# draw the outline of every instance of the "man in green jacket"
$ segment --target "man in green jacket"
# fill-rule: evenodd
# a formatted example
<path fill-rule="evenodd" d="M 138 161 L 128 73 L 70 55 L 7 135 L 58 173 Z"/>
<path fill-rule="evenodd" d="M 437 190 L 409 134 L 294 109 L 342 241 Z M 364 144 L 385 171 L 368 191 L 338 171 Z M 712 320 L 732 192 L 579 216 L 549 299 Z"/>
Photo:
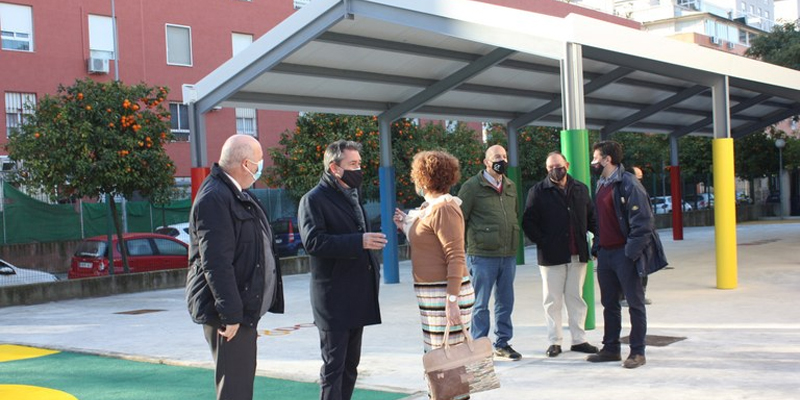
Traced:
<path fill-rule="evenodd" d="M 491 324 L 488 306 L 493 288 L 495 289 L 495 357 L 516 361 L 521 359 L 521 354 L 514 350 L 509 343 L 513 335 L 511 316 L 514 302 L 514 281 L 516 269 L 516 252 L 519 240 L 518 207 L 516 185 L 504 175 L 508 164 L 506 151 L 501 145 L 495 145 L 486 150 L 484 162 L 486 169 L 465 182 L 458 193 L 466 225 L 467 259 L 476 296 L 474 306 L 471 332 L 474 338 L 488 336 Z"/>

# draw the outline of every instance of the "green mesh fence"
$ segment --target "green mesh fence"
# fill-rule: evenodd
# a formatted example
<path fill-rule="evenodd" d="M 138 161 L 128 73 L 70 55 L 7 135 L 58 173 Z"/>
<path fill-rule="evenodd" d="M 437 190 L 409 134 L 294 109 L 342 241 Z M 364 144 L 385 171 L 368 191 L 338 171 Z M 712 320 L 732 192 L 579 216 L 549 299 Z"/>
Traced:
<path fill-rule="evenodd" d="M 108 224 L 108 205 L 104 203 L 47 204 L 30 197 L 4 182 L 2 188 L 2 232 L 0 232 L 0 244 L 5 244 L 78 240 L 83 238 L 107 234 Z M 152 232 L 156 227 L 188 221 L 191 199 L 183 199 L 164 205 L 155 205 L 148 202 L 127 202 L 124 207 L 126 212 L 128 232 Z M 117 210 L 121 221 L 122 205 L 117 203 Z"/>

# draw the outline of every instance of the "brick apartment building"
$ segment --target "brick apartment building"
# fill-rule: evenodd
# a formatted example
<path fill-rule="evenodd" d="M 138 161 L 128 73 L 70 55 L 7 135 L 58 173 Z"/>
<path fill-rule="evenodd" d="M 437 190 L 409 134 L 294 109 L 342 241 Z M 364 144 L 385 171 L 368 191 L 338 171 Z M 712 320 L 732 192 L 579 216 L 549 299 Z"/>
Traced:
<path fill-rule="evenodd" d="M 176 179 L 190 176 L 191 162 L 186 108 L 182 105 L 181 88 L 183 84 L 196 82 L 297 10 L 294 0 L 0 0 L 0 30 L 3 36 L 0 51 L 0 101 L 5 114 L 0 120 L 0 150 L 8 138 L 8 131 L 18 125 L 30 111 L 25 105 L 35 103 L 43 94 L 54 93 L 60 83 L 68 87 L 77 79 L 88 77 L 101 81 L 114 80 L 117 70 L 120 81 L 130 84 L 142 82 L 170 87 L 168 98 L 172 115 L 172 129 L 178 140 L 165 147 L 177 167 Z M 215 160 L 225 138 L 234 133 L 251 134 L 258 138 L 264 148 L 276 146 L 281 132 L 294 127 L 298 113 L 228 108 L 212 112 L 207 118 L 209 158 Z M 553 0 L 485 0 L 490 3 L 557 16 L 576 13 L 637 28 L 639 23 Z M 117 23 L 116 47 L 112 20 L 112 5 Z M 114 62 L 117 47 L 119 63 Z"/>

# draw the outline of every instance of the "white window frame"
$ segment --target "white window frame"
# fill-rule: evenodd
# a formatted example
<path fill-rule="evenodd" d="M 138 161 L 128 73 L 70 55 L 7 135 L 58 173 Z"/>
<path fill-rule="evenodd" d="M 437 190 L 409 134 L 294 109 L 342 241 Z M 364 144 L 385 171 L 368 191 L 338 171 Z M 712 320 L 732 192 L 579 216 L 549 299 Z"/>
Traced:
<path fill-rule="evenodd" d="M 169 103 L 171 115 L 170 126 L 171 133 L 176 137 L 176 141 L 188 141 L 189 136 L 190 132 L 188 124 L 188 115 L 187 118 L 187 126 L 181 126 L 181 117 L 184 112 L 188 114 L 188 106 L 182 103 L 178 102 L 171 102 Z M 172 126 L 172 121 L 176 119 L 178 128 L 173 130 Z M 171 111 L 174 104 L 177 108 L 177 113 Z"/>
<path fill-rule="evenodd" d="M 251 108 L 235 108 L 236 122 L 236 130 L 237 134 L 245 134 L 258 138 L 257 109 Z"/>
<path fill-rule="evenodd" d="M 34 42 L 32 13 L 33 11 L 31 6 L 20 5 L 4 3 L 0 3 L 0 48 L 4 51 L 34 52 Z M 5 48 L 5 41 L 10 41 L 27 43 L 28 49 Z"/>
<path fill-rule="evenodd" d="M 34 115 L 36 104 L 36 93 L 10 92 L 5 92 L 6 131 L 7 137 L 10 136 L 12 129 L 19 128 L 26 118 L 27 115 Z"/>
<path fill-rule="evenodd" d="M 253 43 L 254 35 L 250 34 L 233 32 L 231 35 L 232 49 L 232 56 L 236 55 L 243 50 Z"/>
<path fill-rule="evenodd" d="M 89 41 L 89 50 L 91 58 L 97 58 L 111 60 L 115 60 L 115 47 L 113 37 L 113 22 L 112 18 L 108 16 L 89 14 L 87 18 L 88 23 Z"/>
<path fill-rule="evenodd" d="M 166 55 L 166 59 L 167 65 L 178 66 L 193 67 L 193 55 L 192 32 L 191 27 L 186 25 L 170 24 L 168 22 L 165 26 L 165 35 Z M 170 62 L 169 34 L 169 28 L 175 28 L 186 29 L 188 32 L 188 49 L 189 63 L 187 64 L 174 62 Z"/>

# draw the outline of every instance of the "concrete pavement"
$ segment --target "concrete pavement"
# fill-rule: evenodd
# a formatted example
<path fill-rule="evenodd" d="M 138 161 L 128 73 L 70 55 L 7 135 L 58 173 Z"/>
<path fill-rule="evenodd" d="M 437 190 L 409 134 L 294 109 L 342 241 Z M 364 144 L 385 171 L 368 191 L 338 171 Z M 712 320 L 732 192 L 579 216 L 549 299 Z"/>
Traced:
<path fill-rule="evenodd" d="M 647 365 L 634 371 L 621 368 L 618 363 L 591 364 L 584 361 L 585 355 L 567 351 L 555 359 L 543 355 L 548 345 L 541 302 L 541 285 L 534 246 L 526 249 L 526 264 L 518 267 L 516 285 L 515 334 L 511 344 L 524 355 L 519 362 L 496 361 L 502 389 L 474 395 L 473 399 L 582 399 L 586 398 L 723 399 L 797 399 L 800 386 L 800 314 L 797 310 L 800 298 L 800 220 L 740 225 L 737 230 L 738 254 L 738 289 L 715 290 L 714 227 L 686 228 L 683 241 L 673 241 L 669 230 L 660 231 L 672 269 L 652 274 L 647 293 L 654 303 L 648 307 L 648 335 L 686 338 L 663 347 L 647 346 Z M 211 358 L 199 326 L 190 322 L 181 290 L 167 290 L 0 309 L 0 342 L 111 355 L 170 364 L 212 367 Z M 381 286 L 383 324 L 366 328 L 358 387 L 407 392 L 410 400 L 427 400 L 421 362 L 422 346 L 418 312 L 411 282 L 410 262 L 401 263 L 401 283 Z M 285 277 L 286 315 L 267 315 L 260 324 L 258 373 L 265 376 L 311 382 L 318 379 L 320 360 L 317 330 L 313 327 L 308 292 L 308 274 Z M 597 289 L 597 329 L 587 332 L 591 343 L 601 346 L 603 318 Z M 565 350 L 571 345 L 565 328 Z"/>

